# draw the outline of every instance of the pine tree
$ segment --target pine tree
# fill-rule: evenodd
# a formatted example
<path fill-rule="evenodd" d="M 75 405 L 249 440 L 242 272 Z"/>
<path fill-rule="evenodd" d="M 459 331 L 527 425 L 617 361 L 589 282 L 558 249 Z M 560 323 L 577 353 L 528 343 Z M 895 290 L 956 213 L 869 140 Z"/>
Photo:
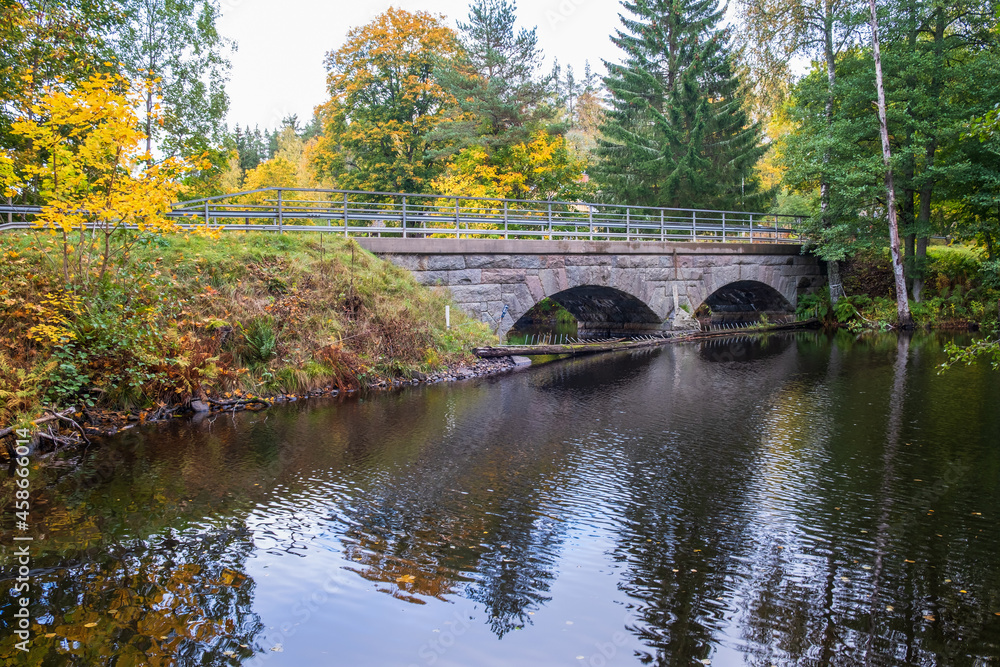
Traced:
<path fill-rule="evenodd" d="M 716 0 L 631 0 L 622 4 L 634 18 L 622 16 L 623 27 L 612 40 L 627 54 L 623 63 L 605 63 L 609 73 L 605 80 L 611 104 L 597 149 L 599 161 L 596 175 L 605 200 L 636 205 L 756 210 L 765 206 L 769 193 L 761 192 L 752 169 L 764 152 L 761 127 L 751 122 L 742 102 L 740 85 L 734 73 L 729 48 L 729 31 L 717 28 L 724 15 Z"/>
<path fill-rule="evenodd" d="M 458 102 L 461 115 L 437 129 L 433 137 L 451 145 L 451 153 L 471 145 L 481 145 L 491 149 L 527 142 L 535 132 L 555 115 L 553 98 L 553 76 L 537 76 L 542 59 L 535 28 L 515 30 L 517 3 L 510 0 L 474 0 L 469 9 L 468 23 L 458 22 L 463 50 L 460 56 L 444 63 L 439 78 L 441 84 Z"/>

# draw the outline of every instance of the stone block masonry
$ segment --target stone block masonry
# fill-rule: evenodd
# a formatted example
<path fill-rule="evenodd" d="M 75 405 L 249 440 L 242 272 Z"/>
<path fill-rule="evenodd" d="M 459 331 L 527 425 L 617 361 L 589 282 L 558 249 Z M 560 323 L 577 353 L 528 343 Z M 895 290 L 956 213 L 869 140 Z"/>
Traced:
<path fill-rule="evenodd" d="M 465 312 L 492 324 L 506 304 L 510 316 L 500 329 L 503 334 L 539 300 L 547 296 L 563 304 L 580 322 L 581 331 L 629 332 L 670 328 L 679 308 L 686 306 L 692 313 L 712 295 L 732 284 L 760 283 L 774 290 L 794 308 L 801 294 L 813 292 L 825 284 L 825 271 L 820 261 L 792 244 L 739 244 L 463 239 L 371 238 L 358 238 L 359 245 L 411 272 L 422 285 L 446 287 Z"/>

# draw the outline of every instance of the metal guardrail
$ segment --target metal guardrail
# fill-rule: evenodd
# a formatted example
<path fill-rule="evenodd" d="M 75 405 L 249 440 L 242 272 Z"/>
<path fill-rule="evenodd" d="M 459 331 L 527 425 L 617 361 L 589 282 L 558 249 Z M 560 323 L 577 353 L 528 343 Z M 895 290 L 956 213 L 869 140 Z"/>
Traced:
<path fill-rule="evenodd" d="M 268 188 L 177 203 L 167 217 L 178 218 L 183 226 L 205 226 L 225 231 L 295 231 L 337 233 L 345 236 L 530 239 L 625 241 L 803 243 L 796 226 L 800 218 L 764 213 L 613 205 L 581 202 L 515 200 L 434 195 L 295 188 Z M 0 230 L 32 228 L 31 218 L 40 212 L 40 207 L 0 205 Z"/>

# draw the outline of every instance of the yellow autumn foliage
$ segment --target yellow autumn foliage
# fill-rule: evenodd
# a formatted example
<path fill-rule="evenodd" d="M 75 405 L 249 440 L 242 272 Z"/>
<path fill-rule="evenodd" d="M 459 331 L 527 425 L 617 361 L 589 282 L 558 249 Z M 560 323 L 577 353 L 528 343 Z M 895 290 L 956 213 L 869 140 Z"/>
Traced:
<path fill-rule="evenodd" d="M 529 142 L 491 150 L 479 145 L 469 147 L 460 152 L 443 176 L 435 180 L 432 185 L 436 192 L 445 195 L 512 199 L 577 201 L 584 193 L 584 176 L 585 162 L 571 153 L 564 137 L 541 130 L 534 134 Z"/>
<path fill-rule="evenodd" d="M 157 164 L 144 150 L 146 137 L 139 128 L 138 108 L 140 90 L 121 75 L 95 74 L 70 91 L 55 87 L 46 88 L 38 101 L 13 124 L 13 131 L 32 148 L 15 164 L 22 187 L 37 192 L 43 202 L 42 213 L 35 218 L 34 225 L 55 237 L 55 251 L 60 254 L 64 282 L 88 283 L 104 276 L 115 256 L 129 249 L 120 232 L 128 227 L 143 232 L 163 233 L 179 231 L 178 224 L 165 216 L 181 191 L 180 176 L 192 167 L 189 162 L 172 157 Z M 152 113 L 161 114 L 157 105 Z"/>

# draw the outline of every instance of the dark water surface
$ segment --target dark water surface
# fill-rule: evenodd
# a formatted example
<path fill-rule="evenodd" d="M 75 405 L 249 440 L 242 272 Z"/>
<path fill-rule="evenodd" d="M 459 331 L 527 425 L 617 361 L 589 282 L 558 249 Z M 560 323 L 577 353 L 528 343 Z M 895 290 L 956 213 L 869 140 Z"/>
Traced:
<path fill-rule="evenodd" d="M 943 357 L 940 337 L 831 338 L 813 333 L 768 340 L 689 345 L 567 361 L 501 377 L 343 401 L 329 400 L 130 431 L 86 461 L 81 470 L 36 473 L 32 483 L 54 482 L 33 500 L 32 649 L 27 655 L 14 650 L 14 601 L 0 597 L 0 665 L 327 665 L 572 666 L 631 665 L 983 665 L 1000 663 L 1000 376 L 982 365 L 936 374 Z M 13 587 L 12 511 L 4 516 L 4 589 Z"/>

